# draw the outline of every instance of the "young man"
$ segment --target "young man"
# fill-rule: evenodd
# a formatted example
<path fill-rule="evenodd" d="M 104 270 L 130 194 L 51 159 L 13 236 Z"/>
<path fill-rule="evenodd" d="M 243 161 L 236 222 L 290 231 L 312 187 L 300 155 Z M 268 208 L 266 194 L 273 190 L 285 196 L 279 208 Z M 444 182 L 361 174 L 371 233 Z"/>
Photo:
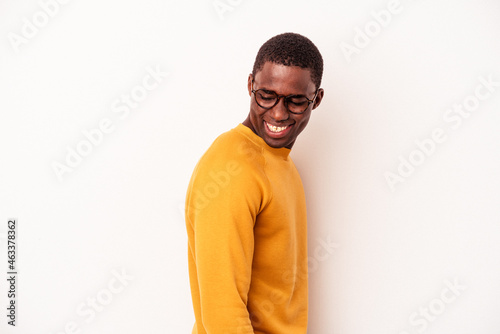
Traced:
<path fill-rule="evenodd" d="M 274 37 L 262 45 L 257 55 L 252 72 L 248 79 L 248 91 L 251 98 L 250 111 L 245 121 L 217 138 L 196 165 L 188 187 L 185 214 L 188 237 L 189 274 L 195 318 L 192 334 L 306 334 L 308 315 L 307 234 L 305 197 L 300 177 L 289 155 L 296 138 L 305 128 L 312 112 L 321 102 L 324 92 L 320 87 L 323 69 L 323 60 L 317 48 L 309 39 L 295 33 L 286 33 Z"/>

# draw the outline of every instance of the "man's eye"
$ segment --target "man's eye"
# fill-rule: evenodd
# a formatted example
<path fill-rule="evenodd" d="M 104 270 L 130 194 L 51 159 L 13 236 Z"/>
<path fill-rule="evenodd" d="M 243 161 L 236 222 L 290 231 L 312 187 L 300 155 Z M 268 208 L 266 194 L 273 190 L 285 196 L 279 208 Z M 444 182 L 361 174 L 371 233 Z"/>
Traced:
<path fill-rule="evenodd" d="M 306 102 L 301 103 L 297 103 L 291 102 L 288 104 L 292 107 L 304 108 L 307 104 Z"/>
<path fill-rule="evenodd" d="M 298 106 L 302 106 L 307 103 L 307 99 L 306 99 L 303 97 L 291 97 L 289 100 L 289 102 L 293 104 Z"/>
<path fill-rule="evenodd" d="M 275 99 L 275 96 L 270 94 L 261 93 L 259 94 L 261 99 L 266 100 L 266 101 Z"/>

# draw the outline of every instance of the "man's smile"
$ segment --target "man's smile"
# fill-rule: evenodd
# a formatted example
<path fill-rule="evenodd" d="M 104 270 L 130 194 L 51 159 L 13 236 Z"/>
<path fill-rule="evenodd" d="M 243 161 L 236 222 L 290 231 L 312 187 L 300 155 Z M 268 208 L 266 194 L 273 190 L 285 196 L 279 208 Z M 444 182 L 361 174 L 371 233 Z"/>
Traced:
<path fill-rule="evenodd" d="M 293 124 L 291 124 L 283 126 L 279 126 L 273 125 L 269 123 L 264 120 L 264 127 L 266 130 L 266 132 L 270 137 L 275 138 L 281 138 L 287 135 L 292 127 L 293 127 Z"/>

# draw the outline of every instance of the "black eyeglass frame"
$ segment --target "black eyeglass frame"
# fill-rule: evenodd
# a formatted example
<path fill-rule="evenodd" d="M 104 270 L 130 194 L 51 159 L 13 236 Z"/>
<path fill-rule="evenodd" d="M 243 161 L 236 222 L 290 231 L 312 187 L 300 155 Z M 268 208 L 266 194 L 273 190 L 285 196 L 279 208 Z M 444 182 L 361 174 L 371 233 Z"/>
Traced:
<path fill-rule="evenodd" d="M 254 80 L 252 80 L 251 87 L 251 91 L 254 95 L 255 102 L 256 102 L 258 106 L 262 108 L 267 110 L 271 109 L 277 105 L 282 97 L 284 98 L 284 103 L 286 108 L 288 112 L 295 114 L 303 114 L 309 107 L 311 103 L 313 103 L 316 98 L 319 91 L 319 87 L 316 91 L 314 96 L 311 100 L 306 97 L 308 96 L 302 95 L 293 94 L 285 96 L 277 94 L 276 92 L 263 89 L 260 89 L 254 90 L 253 87 Z M 262 91 L 272 92 L 277 97 L 276 101 L 273 106 L 269 107 L 265 107 L 259 104 L 257 100 L 256 92 L 263 90 Z M 305 109 L 301 112 L 294 112 L 289 109 L 288 104 L 288 100 L 293 97 L 297 97 L 298 96 L 303 97 L 306 99 L 308 103 Z"/>

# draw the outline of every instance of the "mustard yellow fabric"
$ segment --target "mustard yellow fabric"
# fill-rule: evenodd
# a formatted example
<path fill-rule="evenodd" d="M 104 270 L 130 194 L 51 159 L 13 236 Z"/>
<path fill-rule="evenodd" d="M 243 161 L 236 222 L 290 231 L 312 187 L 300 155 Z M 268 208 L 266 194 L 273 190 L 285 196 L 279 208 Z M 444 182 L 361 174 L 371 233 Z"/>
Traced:
<path fill-rule="evenodd" d="M 188 257 L 190 282 L 195 319 L 192 334 L 306 334 L 308 317 L 307 227 L 306 206 L 302 182 L 295 166 L 289 155 L 291 150 L 287 148 L 272 148 L 242 123 L 218 137 L 197 163 L 188 186 L 185 215 L 188 238 Z"/>

